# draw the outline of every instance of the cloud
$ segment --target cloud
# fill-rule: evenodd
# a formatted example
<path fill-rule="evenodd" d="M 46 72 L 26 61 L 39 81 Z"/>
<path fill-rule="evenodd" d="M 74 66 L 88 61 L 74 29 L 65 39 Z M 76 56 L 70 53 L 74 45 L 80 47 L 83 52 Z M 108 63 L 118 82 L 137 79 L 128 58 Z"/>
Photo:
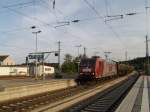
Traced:
<path fill-rule="evenodd" d="M 112 51 L 111 57 L 118 59 L 125 59 L 125 51 L 128 50 L 129 57 L 133 58 L 139 56 L 145 56 L 145 42 L 144 44 L 145 38 L 144 39 L 145 31 L 145 17 L 143 13 L 131 17 L 125 16 L 125 18 L 121 20 L 117 20 L 108 22 L 107 24 L 111 25 L 113 29 L 119 35 L 117 38 L 110 28 L 107 27 L 103 20 L 99 19 L 92 20 L 88 21 L 83 21 L 76 23 L 72 23 L 68 26 L 53 28 L 58 25 L 57 22 L 60 21 L 71 21 L 75 19 L 81 19 L 92 18 L 97 16 L 85 2 L 81 0 L 61 0 L 56 2 L 56 8 L 54 11 L 52 8 L 52 4 L 46 4 L 41 2 L 37 2 L 37 4 L 29 7 L 22 8 L 16 11 L 23 13 L 18 15 L 16 12 L 12 12 L 4 17 L 4 15 L 0 15 L 0 17 L 3 16 L 4 25 L 8 26 L 5 29 L 10 27 L 10 29 L 14 27 L 17 28 L 25 28 L 25 30 L 17 30 L 17 32 L 12 32 L 8 34 L 5 34 L 6 37 L 0 40 L 6 42 L 10 45 L 13 45 L 13 47 L 3 47 L 2 52 L 9 54 L 10 53 L 16 59 L 17 63 L 21 63 L 25 61 L 24 57 L 30 52 L 35 51 L 35 35 L 32 34 L 33 31 L 38 30 L 42 31 L 38 36 L 38 51 L 46 51 L 57 50 L 58 47 L 56 42 L 59 40 L 63 43 L 61 45 L 62 53 L 61 61 L 63 62 L 64 54 L 69 53 L 76 57 L 77 53 L 77 48 L 74 46 L 81 44 L 87 48 L 87 52 L 89 56 L 92 56 L 96 51 L 100 52 L 101 57 L 104 57 L 104 51 Z M 143 3 L 139 0 L 135 0 L 131 2 L 130 0 L 123 1 L 115 0 L 108 5 L 111 10 L 109 14 L 123 14 L 134 11 L 143 11 Z M 104 16 L 106 15 L 104 1 L 95 1 L 91 2 L 100 13 Z M 56 62 L 58 58 L 51 55 L 47 61 L 52 62 Z M 13 16 L 14 23 L 8 24 L 7 23 L 8 18 Z M 37 25 L 37 29 L 33 29 L 29 28 L 33 25 Z M 80 51 L 80 53 L 83 53 L 83 47 Z M 0 27 L 3 31 L 4 28 Z"/>

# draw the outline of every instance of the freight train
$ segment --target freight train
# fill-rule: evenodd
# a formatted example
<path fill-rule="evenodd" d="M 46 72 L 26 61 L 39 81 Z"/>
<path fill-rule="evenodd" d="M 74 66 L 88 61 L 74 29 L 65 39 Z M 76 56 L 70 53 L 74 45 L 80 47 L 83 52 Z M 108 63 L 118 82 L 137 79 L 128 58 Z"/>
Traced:
<path fill-rule="evenodd" d="M 79 74 L 76 80 L 78 82 L 84 82 L 94 80 L 96 80 L 108 77 L 112 77 L 117 75 L 118 68 L 118 64 L 115 62 L 110 60 L 106 60 L 98 57 L 91 57 L 93 58 L 89 58 L 81 59 L 79 66 Z"/>

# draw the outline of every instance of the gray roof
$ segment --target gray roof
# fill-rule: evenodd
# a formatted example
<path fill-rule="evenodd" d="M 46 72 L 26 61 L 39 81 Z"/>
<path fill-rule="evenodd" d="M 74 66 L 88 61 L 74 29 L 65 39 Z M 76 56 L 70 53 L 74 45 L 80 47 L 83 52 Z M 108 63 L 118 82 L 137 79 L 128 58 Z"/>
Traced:
<path fill-rule="evenodd" d="M 9 55 L 0 55 L 0 61 L 4 61 Z"/>

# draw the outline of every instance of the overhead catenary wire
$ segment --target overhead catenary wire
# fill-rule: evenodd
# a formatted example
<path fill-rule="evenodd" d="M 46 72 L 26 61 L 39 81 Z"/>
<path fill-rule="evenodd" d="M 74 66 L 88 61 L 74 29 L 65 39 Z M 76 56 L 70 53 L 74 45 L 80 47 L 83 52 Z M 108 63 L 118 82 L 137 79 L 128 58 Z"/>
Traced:
<path fill-rule="evenodd" d="M 106 16 L 107 18 L 109 16 L 108 3 L 108 1 L 106 0 L 104 0 L 105 4 Z"/>
<path fill-rule="evenodd" d="M 27 18 L 38 21 L 39 22 L 45 25 L 48 25 L 49 27 L 49 24 L 45 22 L 40 20 L 40 19 L 35 18 L 37 17 L 31 17 L 19 11 L 15 10 L 11 8 L 8 7 L 16 6 L 26 4 L 28 3 L 20 3 L 21 4 L 10 5 L 4 8 L 10 9 L 9 10 L 21 15 L 26 17 Z M 98 16 L 99 14 L 99 12 L 93 7 L 92 6 L 92 5 L 87 2 L 92 8 L 96 13 Z M 88 19 L 89 18 L 81 20 L 79 21 L 83 21 L 95 19 L 99 19 L 98 18 L 94 18 Z M 113 31 L 115 34 L 115 36 L 116 34 L 118 38 L 119 37 L 115 31 L 114 31 L 112 27 L 110 26 L 109 26 L 111 30 L 113 30 Z M 34 3 L 32 2 L 34 1 L 30 2 L 29 3 Z M 42 1 L 46 2 L 43 0 L 42 0 Z M 51 27 L 53 27 L 52 24 Z M 85 0 L 85 1 L 86 1 L 87 0 Z"/>
<path fill-rule="evenodd" d="M 31 17 L 19 11 L 11 8 L 13 8 L 7 7 L 7 9 L 9 9 L 11 11 L 19 14 L 19 15 L 25 16 L 26 18 L 38 21 L 39 23 L 42 23 L 43 25 L 49 26 L 49 23 L 46 22 L 44 21 L 41 21 L 41 20 L 35 17 L 33 18 L 33 17 Z M 89 19 L 87 18 L 87 19 L 84 19 L 79 21 L 93 20 L 92 19 Z M 70 32 L 65 32 L 65 33 L 72 34 Z M 50 27 L 53 27 L 54 28 L 51 24 Z M 45 2 L 44 0 L 41 0 Z M 96 13 L 99 14 L 99 12 Z M 97 19 L 100 17 L 96 18 Z M 95 9 L 96 12 L 96 9 Z M 118 37 L 119 37 L 119 34 Z M 6 8 L 6 7 L 5 7 Z M 112 28 L 113 29 L 113 28 Z"/>
<path fill-rule="evenodd" d="M 34 6 L 36 1 L 45 1 L 43 0 L 33 0 L 29 2 L 23 2 L 12 4 L 1 6 L 0 5 L 0 10 L 10 8 L 21 8 L 30 6 Z"/>
<path fill-rule="evenodd" d="M 41 19 L 39 19 L 35 17 L 27 16 L 29 15 L 25 14 L 24 13 L 19 11 L 12 8 L 11 7 L 19 6 L 22 5 L 30 3 L 35 3 L 33 1 L 31 2 L 25 3 L 21 3 L 12 5 L 4 6 L 5 9 L 7 9 L 12 12 L 16 13 L 27 18 L 31 20 L 35 20 L 41 23 L 45 26 L 45 25 L 47 26 L 51 25 L 50 24 L 40 20 Z M 4 34 L 5 32 L 5 34 L 8 33 L 15 31 L 17 31 L 20 29 L 18 28 L 17 29 L 13 29 L 8 31 L 1 31 L 3 32 L 0 32 Z M 93 17 L 95 18 L 90 18 L 80 19 L 80 21 L 86 21 L 96 19 L 98 19 L 98 17 Z M 41 2 L 46 4 L 46 1 L 42 0 Z M 52 25 L 49 27 L 54 27 Z M 24 29 L 29 29 L 27 28 L 23 28 Z M 20 30 L 22 30 L 22 27 L 21 29 Z M 68 31 L 67 33 L 69 33 Z"/>
<path fill-rule="evenodd" d="M 21 3 L 4 6 L 1 6 L 0 10 L 1 8 L 8 9 L 10 11 L 25 17 L 31 20 L 34 20 L 38 22 L 43 24 L 44 25 L 49 26 L 53 28 L 54 28 L 52 25 L 39 19 L 35 17 L 28 16 L 28 15 L 20 11 L 13 9 L 12 7 L 22 6 L 26 5 L 33 4 L 35 8 L 35 0 L 34 1 Z M 44 3 L 44 0 L 37 0 L 39 1 L 43 1 Z"/>
<path fill-rule="evenodd" d="M 49 27 L 54 28 L 52 25 L 46 22 L 39 19 L 38 18 L 29 16 L 24 13 L 21 12 L 11 8 L 7 8 L 9 11 L 10 9 L 10 11 L 25 17 L 31 20 L 34 20 L 38 22 L 44 24 L 42 25 L 51 26 Z"/>
<path fill-rule="evenodd" d="M 30 3 L 36 3 L 32 1 L 33 2 L 29 2 L 17 4 L 5 6 L 0 7 L 3 8 L 8 9 L 10 11 L 18 14 L 27 18 L 31 20 L 34 20 L 43 24 L 44 25 L 49 26 L 53 28 L 55 28 L 53 25 L 39 19 L 35 17 L 28 16 L 28 15 L 24 13 L 19 11 L 12 8 L 11 7 L 17 6 L 21 6 L 25 4 L 30 4 L 28 3 L 32 4 Z M 46 3 L 44 0 L 40 1 L 44 3 L 45 2 Z M 56 18 L 56 15 L 55 16 Z"/>
<path fill-rule="evenodd" d="M 58 17 L 57 17 L 56 12 L 54 14 L 49 6 L 49 3 L 47 1 L 44 0 L 39 0 L 40 3 L 42 4 L 40 6 L 46 9 L 52 14 L 53 14 L 55 17 L 56 18 L 56 23 L 58 21 Z M 51 1 L 52 1 L 52 0 Z M 56 11 L 56 10 L 55 10 Z"/>
<path fill-rule="evenodd" d="M 53 28 L 54 28 L 54 27 L 50 25 L 50 24 L 43 21 L 35 17 L 31 17 L 17 10 L 13 9 L 14 7 L 19 6 L 23 6 L 25 5 L 23 4 L 28 5 L 32 3 L 32 4 L 35 2 L 31 1 L 33 2 L 25 3 L 21 3 L 13 5 L 3 6 L 1 7 L 7 9 L 12 12 L 16 13 L 27 18 L 31 20 L 35 20 L 38 21 L 38 22 L 43 24 L 44 25 L 49 26 Z M 3 34 L 8 34 L 8 33 L 20 30 L 23 30 L 30 29 L 30 27 L 26 28 L 28 27 L 23 27 L 25 28 L 19 28 L 21 29 L 18 28 L 10 30 L 5 31 L 1 31 L 0 33 Z M 17 46 L 13 45 L 8 46 L 10 45 L 0 44 L 7 47 L 12 47 L 19 48 L 21 47 L 15 47 Z"/>
<path fill-rule="evenodd" d="M 110 29 L 118 40 L 122 43 L 124 47 L 122 48 L 126 49 L 126 45 L 125 44 L 122 40 L 119 35 L 113 28 L 113 27 L 105 22 L 106 26 Z M 84 0 L 84 1 L 94 12 L 99 18 L 100 19 L 104 21 L 103 15 L 102 17 L 100 14 L 94 6 L 91 5 L 93 4 L 90 4 L 88 0 Z"/>
<path fill-rule="evenodd" d="M 33 3 L 35 4 L 35 2 L 31 1 L 33 2 L 28 2 L 15 4 L 1 7 L 7 9 L 10 11 L 18 14 L 32 20 L 35 20 L 43 24 L 54 28 L 53 26 L 48 23 L 45 22 L 35 17 L 27 16 L 29 15 L 25 14 L 24 13 L 19 11 L 12 8 L 11 7 L 19 6 L 23 6 L 24 4 L 28 5 L 26 4 L 32 4 L 30 3 L 34 4 Z M 80 20 L 81 21 L 86 21 L 95 19 L 99 19 L 97 18 L 88 18 Z M 47 2 L 43 0 L 39 2 L 44 3 L 46 4 Z M 15 29 L 13 29 L 11 30 L 14 31 L 15 31 Z M 7 33 L 5 31 L 2 33 Z M 10 31 L 8 31 L 8 32 L 12 32 Z M 16 29 L 17 30 L 18 30 L 20 29 Z M 34 1 L 35 1 L 36 0 L 34 0 Z M 48 7 L 47 6 L 47 8 L 48 8 Z M 56 16 L 55 15 L 55 17 L 56 17 Z M 58 21 L 57 20 L 57 22 L 58 22 Z"/>
<path fill-rule="evenodd" d="M 37 19 L 35 18 L 30 17 L 23 13 L 15 10 L 11 10 L 9 7 L 8 9 L 22 16 L 24 16 L 30 19 Z M 7 45 L 3 45 L 9 47 L 13 47 L 18 48 L 18 47 L 14 45 L 9 45 L 11 46 Z M 68 32 L 63 32 L 69 34 L 76 37 L 78 36 L 72 35 L 72 34 Z M 18 29 L 13 29 L 13 31 L 16 31 L 20 29 Z M 7 32 L 0 32 L 3 33 L 9 33 Z M 45 25 L 47 23 L 43 23 L 45 27 Z M 22 28 L 25 29 L 27 28 Z M 49 26 L 48 24 L 47 26 Z M 38 21 L 39 21 L 39 20 L 38 19 Z"/>
<path fill-rule="evenodd" d="M 41 20 L 39 18 L 29 16 L 28 15 L 22 12 L 14 9 L 13 9 L 15 6 L 8 6 L 8 7 L 5 7 L 5 9 L 7 9 L 10 10 L 10 11 L 18 14 L 22 16 L 23 16 L 29 19 L 38 21 L 39 23 L 42 23 L 44 26 L 49 26 L 49 25 L 46 24 L 50 24 L 46 22 Z M 83 18 L 83 19 L 80 19 L 80 21 L 91 21 L 91 20 L 99 19 L 99 17 L 93 17 L 93 18 Z M 67 31 L 67 32 L 63 32 L 67 34 L 67 33 L 75 37 L 81 37 L 74 34 L 72 34 L 70 32 Z M 26 3 L 25 5 L 22 5 L 20 4 L 20 5 L 18 5 L 17 7 L 20 7 L 20 6 L 29 6 Z M 32 3 L 29 3 L 30 6 Z M 42 0 L 41 2 L 44 1 L 45 2 L 44 0 Z M 56 8 L 56 7 L 55 8 Z M 99 12 L 98 12 L 99 13 Z M 50 26 L 51 27 L 51 26 Z M 53 26 L 52 27 L 53 27 Z M 17 29 L 16 29 L 17 30 Z M 15 30 L 14 30 L 15 31 Z"/>
<path fill-rule="evenodd" d="M 15 50 L 18 49 L 22 50 L 25 49 L 30 49 L 28 50 L 32 49 L 28 47 L 21 47 L 13 44 L 9 44 L 3 43 L 1 41 L 0 46 L 3 47 L 11 48 L 11 49 L 15 48 Z"/>
<path fill-rule="evenodd" d="M 2 6 L 0 9 L 10 8 L 15 7 L 21 7 L 19 6 L 23 7 L 21 6 L 27 6 L 32 4 L 33 6 L 34 1 L 30 1 L 32 2 L 26 2 L 14 4 Z"/>
<path fill-rule="evenodd" d="M 22 30 L 28 30 L 30 28 L 28 27 L 21 27 L 19 28 L 15 28 L 8 30 L 0 30 L 0 33 L 5 33 L 3 34 L 7 33 L 10 33 Z"/>
<path fill-rule="evenodd" d="M 9 9 L 9 10 L 14 12 L 20 15 L 24 16 L 29 19 L 35 20 L 41 23 L 42 22 L 42 24 L 46 25 L 44 24 L 48 25 L 50 24 L 43 21 L 41 21 L 41 20 L 35 17 L 32 17 L 25 14 L 17 10 L 10 8 L 12 7 L 25 5 L 23 4 L 29 4 L 27 3 L 31 4 L 29 3 L 34 3 L 33 0 L 32 2 L 28 2 L 15 4 L 6 6 L 3 6 L 7 9 Z M 95 17 L 91 18 L 79 19 L 81 21 L 88 21 L 92 20 L 99 19 L 99 17 Z M 44 0 L 37 0 L 40 1 L 42 3 L 46 5 L 47 3 L 48 5 L 48 2 Z M 51 27 L 53 27 L 52 24 Z M 34 0 L 34 1 L 35 1 L 36 0 Z M 53 0 L 51 0 L 51 1 L 52 1 Z M 47 8 L 48 10 L 48 7 Z M 93 7 L 93 9 L 94 9 L 94 8 Z M 95 9 L 95 11 L 96 11 L 96 10 Z M 98 13 L 98 12 L 97 11 L 97 13 Z"/>
<path fill-rule="evenodd" d="M 44 2 L 46 0 L 33 0 L 29 2 L 23 2 L 12 4 L 6 5 L 2 7 L 0 5 L 1 8 L 0 9 L 9 8 L 18 7 L 23 6 L 27 6 L 31 4 L 34 5 L 35 3 L 35 2 L 39 1 L 43 1 Z"/>
<path fill-rule="evenodd" d="M 50 0 L 50 3 L 48 1 L 44 1 L 44 0 L 40 1 L 44 6 L 43 7 L 49 10 L 53 15 L 55 16 L 56 20 L 57 23 L 60 20 L 58 18 L 57 12 L 59 15 L 63 16 L 63 18 L 68 17 L 68 16 L 64 16 L 64 13 L 56 7 L 55 7 L 55 10 L 53 9 L 53 11 L 51 10 L 51 4 L 53 2 L 53 0 Z M 54 12 L 53 14 L 52 12 Z M 50 4 L 50 5 L 49 4 Z M 51 11 L 50 10 L 51 10 Z"/>
<path fill-rule="evenodd" d="M 98 17 L 95 17 L 91 18 L 87 18 L 81 19 L 78 21 L 87 21 L 91 20 L 98 19 Z M 62 33 L 67 34 L 68 34 L 74 37 L 82 38 L 80 36 L 73 34 L 70 32 L 66 31 Z M 61 26 L 65 26 L 69 24 L 74 21 L 73 19 L 73 21 L 69 21 L 65 22 L 65 24 L 60 25 L 54 27 L 56 28 Z M 55 11 L 56 9 L 60 14 L 64 16 L 63 13 L 64 12 L 60 11 L 57 7 L 55 7 Z M 41 1 L 46 4 L 48 2 L 45 1 Z M 59 23 L 59 21 L 56 22 Z M 53 0 L 50 1 L 52 2 Z M 64 17 L 64 18 L 65 18 L 66 17 Z"/>
<path fill-rule="evenodd" d="M 4 7 L 10 11 L 25 17 L 31 20 L 35 20 L 38 21 L 38 22 L 43 24 L 43 26 L 47 26 L 51 27 L 55 29 L 52 25 L 43 21 L 42 21 L 39 19 L 38 18 L 29 16 L 17 10 L 13 9 L 9 7 Z M 64 32 L 69 34 L 73 35 L 72 34 L 68 32 Z M 5 33 L 6 33 L 6 32 L 5 31 Z"/>

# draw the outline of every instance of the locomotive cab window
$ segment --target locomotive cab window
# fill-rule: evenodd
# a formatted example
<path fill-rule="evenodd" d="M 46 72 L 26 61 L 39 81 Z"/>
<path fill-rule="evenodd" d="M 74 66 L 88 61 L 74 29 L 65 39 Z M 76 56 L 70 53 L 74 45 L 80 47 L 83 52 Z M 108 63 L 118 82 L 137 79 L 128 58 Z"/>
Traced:
<path fill-rule="evenodd" d="M 80 67 L 93 67 L 95 65 L 96 61 L 95 59 L 85 59 L 80 62 Z"/>

